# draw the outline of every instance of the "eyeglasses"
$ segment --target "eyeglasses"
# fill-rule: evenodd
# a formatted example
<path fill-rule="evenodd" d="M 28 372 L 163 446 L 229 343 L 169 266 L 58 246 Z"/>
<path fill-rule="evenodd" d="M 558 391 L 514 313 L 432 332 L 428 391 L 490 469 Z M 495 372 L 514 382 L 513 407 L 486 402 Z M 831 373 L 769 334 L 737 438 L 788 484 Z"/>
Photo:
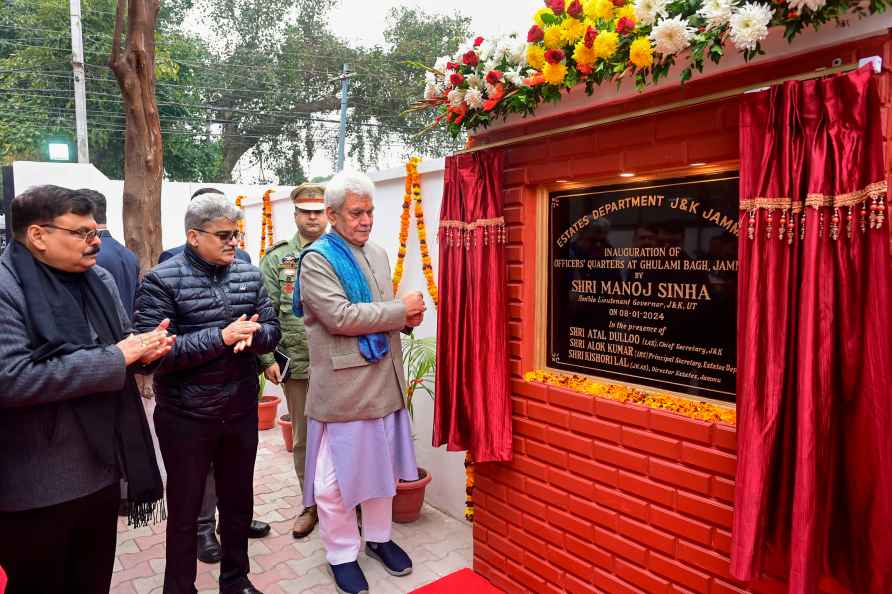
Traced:
<path fill-rule="evenodd" d="M 71 229 L 51 224 L 41 224 L 37 226 L 43 227 L 66 231 L 70 234 L 79 238 L 88 244 L 93 241 L 99 236 L 99 231 L 95 229 L 83 230 L 85 229 Z"/>
<path fill-rule="evenodd" d="M 244 233 L 239 231 L 226 231 L 210 232 L 198 228 L 194 228 L 197 232 L 216 236 L 221 242 L 226 243 L 233 241 L 241 241 L 244 237 Z"/>

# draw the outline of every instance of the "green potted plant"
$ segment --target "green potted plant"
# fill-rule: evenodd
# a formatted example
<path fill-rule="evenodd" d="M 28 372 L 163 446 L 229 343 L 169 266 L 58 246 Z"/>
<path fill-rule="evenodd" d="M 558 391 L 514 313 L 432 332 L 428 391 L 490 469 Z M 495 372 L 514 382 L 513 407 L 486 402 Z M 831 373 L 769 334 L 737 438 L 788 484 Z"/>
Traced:
<path fill-rule="evenodd" d="M 412 335 L 402 337 L 402 345 L 406 382 L 406 407 L 414 423 L 414 412 L 413 397 L 420 391 L 425 393 L 433 400 L 435 392 L 436 349 L 436 337 L 418 338 Z M 400 481 L 397 486 L 397 493 L 393 500 L 393 518 L 395 522 L 404 523 L 415 521 L 419 516 L 424 500 L 425 488 L 432 478 L 426 469 L 418 467 L 419 479 L 415 481 Z"/>

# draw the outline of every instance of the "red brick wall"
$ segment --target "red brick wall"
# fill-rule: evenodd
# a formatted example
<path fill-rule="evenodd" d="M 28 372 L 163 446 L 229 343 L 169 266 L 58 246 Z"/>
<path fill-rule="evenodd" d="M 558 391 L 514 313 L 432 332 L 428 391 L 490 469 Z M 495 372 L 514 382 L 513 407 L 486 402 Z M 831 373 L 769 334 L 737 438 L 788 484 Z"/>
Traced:
<path fill-rule="evenodd" d="M 737 99 L 509 147 L 505 177 L 505 211 L 508 221 L 509 325 L 514 433 L 514 462 L 478 465 L 475 497 L 474 568 L 506 592 L 702 593 L 725 594 L 748 592 L 779 594 L 787 590 L 782 582 L 769 578 L 745 587 L 728 575 L 734 491 L 736 433 L 733 427 L 694 421 L 681 416 L 581 395 L 562 389 L 523 382 L 521 374 L 535 367 L 535 290 L 537 241 L 535 193 L 537 186 L 565 178 L 595 184 L 625 171 L 646 174 L 686 167 L 691 162 L 735 161 L 738 157 Z M 780 63 L 769 64 L 618 104 L 563 117 L 558 121 L 534 121 L 510 132 L 496 131 L 478 139 L 480 143 L 633 110 L 826 66 L 837 56 L 849 63 L 863 56 L 882 54 L 887 69 L 892 58 L 889 37 L 883 36 Z M 887 71 L 880 86 L 884 105 L 888 104 L 890 80 Z M 826 591 L 840 591 L 827 584 Z"/>

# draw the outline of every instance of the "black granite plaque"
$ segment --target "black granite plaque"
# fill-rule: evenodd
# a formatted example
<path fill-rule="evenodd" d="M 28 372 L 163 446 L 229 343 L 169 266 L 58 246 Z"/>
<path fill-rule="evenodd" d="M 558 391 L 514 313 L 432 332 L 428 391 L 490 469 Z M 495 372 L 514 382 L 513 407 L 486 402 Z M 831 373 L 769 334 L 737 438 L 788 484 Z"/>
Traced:
<path fill-rule="evenodd" d="M 735 400 L 738 203 L 738 177 L 735 172 L 705 177 L 690 177 L 616 186 L 554 192 L 550 196 L 549 221 L 548 346 L 550 368 L 592 375 L 675 392 L 730 401 Z"/>

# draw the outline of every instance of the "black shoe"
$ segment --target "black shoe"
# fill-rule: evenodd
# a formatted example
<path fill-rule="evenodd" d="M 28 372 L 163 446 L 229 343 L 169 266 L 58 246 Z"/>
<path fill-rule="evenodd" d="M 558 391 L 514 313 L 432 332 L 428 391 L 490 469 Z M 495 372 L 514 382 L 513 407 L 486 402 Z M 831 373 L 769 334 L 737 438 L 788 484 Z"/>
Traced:
<path fill-rule="evenodd" d="M 408 555 L 397 545 L 392 540 L 385 543 L 366 542 L 366 554 L 371 557 L 381 562 L 388 573 L 394 576 L 405 576 L 412 573 L 412 562 Z"/>
<path fill-rule="evenodd" d="M 198 535 L 198 552 L 197 556 L 199 561 L 209 564 L 220 563 L 222 553 L 220 543 L 212 531 L 211 533 L 202 533 Z"/>
<path fill-rule="evenodd" d="M 222 587 L 219 594 L 261 594 L 263 593 L 256 589 L 249 581 L 248 584 L 236 587 L 232 587 L 224 589 Z"/>
<path fill-rule="evenodd" d="M 334 565 L 329 565 L 330 570 L 335 581 L 336 588 L 339 594 L 368 594 L 369 586 L 367 581 L 358 563 L 359 562 L 352 562 Z"/>
<path fill-rule="evenodd" d="M 252 520 L 249 527 L 248 536 L 250 538 L 263 538 L 269 534 L 271 530 L 271 526 L 267 523 L 255 520 Z"/>

